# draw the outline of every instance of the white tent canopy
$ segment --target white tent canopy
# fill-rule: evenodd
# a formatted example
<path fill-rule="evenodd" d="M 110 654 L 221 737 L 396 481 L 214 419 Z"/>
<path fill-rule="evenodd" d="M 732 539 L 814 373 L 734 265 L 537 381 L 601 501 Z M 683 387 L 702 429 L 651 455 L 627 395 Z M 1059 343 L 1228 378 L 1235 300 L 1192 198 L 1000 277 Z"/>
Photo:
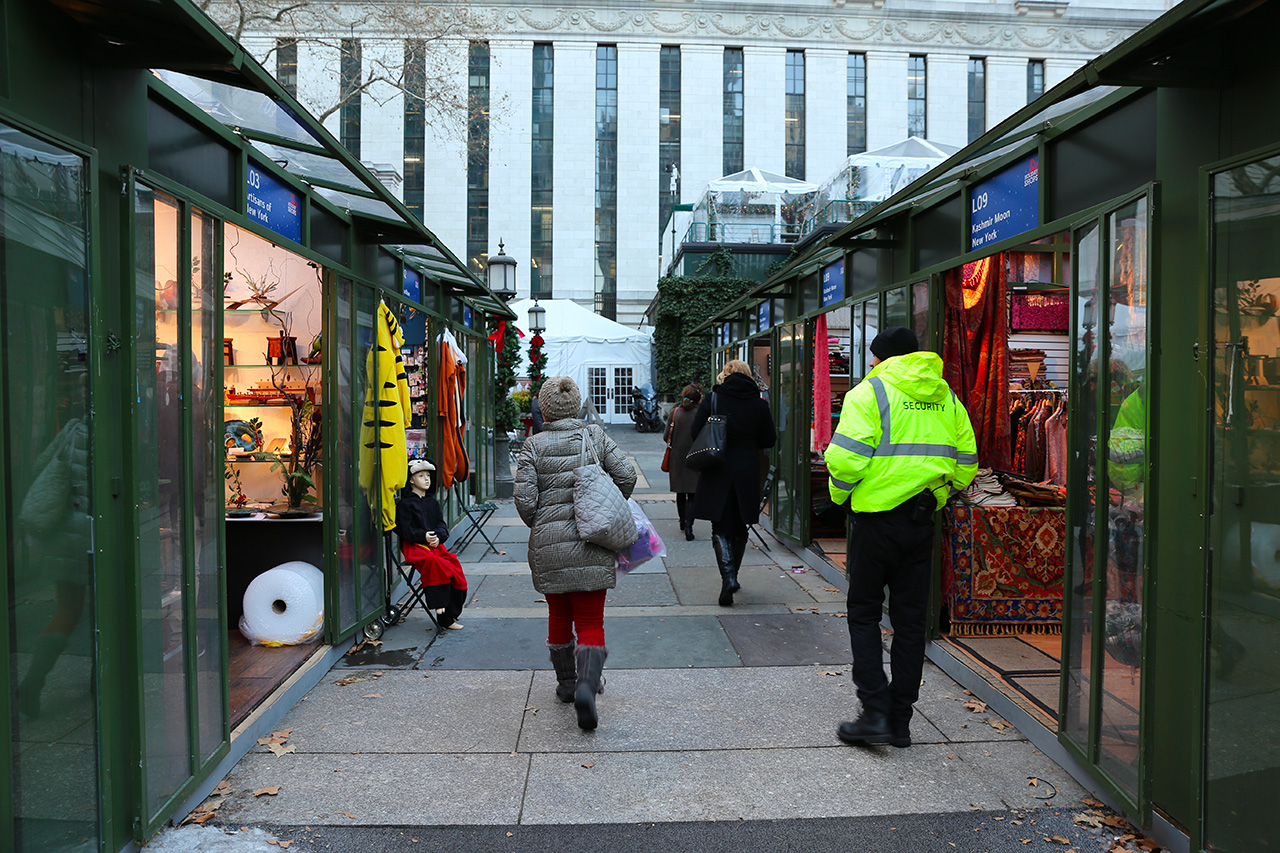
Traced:
<path fill-rule="evenodd" d="M 844 199 L 872 202 L 883 201 L 958 151 L 958 147 L 936 143 L 917 137 L 910 137 L 902 141 L 871 151 L 850 155 L 835 175 L 823 182 L 823 195 L 829 200 Z"/>
<path fill-rule="evenodd" d="M 789 177 L 775 174 L 753 167 L 710 181 L 707 186 L 707 191 L 711 193 L 742 192 L 761 194 L 796 195 L 816 190 L 818 185 Z"/>
<path fill-rule="evenodd" d="M 596 314 L 570 299 L 538 300 L 545 312 L 544 351 L 547 358 L 546 376 L 569 376 L 576 381 L 584 396 L 592 394 L 591 375 L 603 378 L 603 385 L 597 380 L 594 401 L 598 412 L 607 422 L 629 422 L 631 384 L 639 386 L 650 379 L 652 359 L 652 334 L 632 329 Z M 517 316 L 517 325 L 527 336 L 520 339 L 523 373 L 528 371 L 528 353 L 531 337 L 528 321 L 528 310 L 535 304 L 531 298 L 513 302 L 510 306 Z"/>

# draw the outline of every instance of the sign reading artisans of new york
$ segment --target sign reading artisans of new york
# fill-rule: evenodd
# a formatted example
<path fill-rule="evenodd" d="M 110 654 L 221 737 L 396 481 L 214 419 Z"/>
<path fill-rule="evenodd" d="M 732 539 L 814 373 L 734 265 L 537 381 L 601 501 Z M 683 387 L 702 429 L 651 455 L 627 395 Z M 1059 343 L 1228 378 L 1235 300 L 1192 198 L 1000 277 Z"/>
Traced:
<path fill-rule="evenodd" d="M 971 189 L 971 238 L 970 249 L 974 250 L 1033 229 L 1039 225 L 1038 158 L 1033 154 L 975 186 Z"/>
<path fill-rule="evenodd" d="M 301 215 L 301 204 L 295 192 L 250 162 L 247 169 L 246 192 L 246 213 L 251 220 L 260 223 L 279 235 L 298 242 L 302 240 Z"/>

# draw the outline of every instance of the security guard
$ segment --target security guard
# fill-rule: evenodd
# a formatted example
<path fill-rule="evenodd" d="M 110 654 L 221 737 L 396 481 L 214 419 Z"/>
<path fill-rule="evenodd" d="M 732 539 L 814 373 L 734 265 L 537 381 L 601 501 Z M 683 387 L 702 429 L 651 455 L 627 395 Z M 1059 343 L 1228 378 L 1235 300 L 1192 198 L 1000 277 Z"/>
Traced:
<path fill-rule="evenodd" d="M 863 710 L 857 720 L 839 724 L 838 737 L 848 743 L 889 743 L 900 748 L 910 746 L 909 723 L 919 692 L 925 650 L 925 624 L 936 513 L 953 489 L 963 489 L 976 477 L 977 465 L 975 435 L 967 412 L 943 379 L 940 356 L 919 350 L 916 335 L 908 328 L 896 327 L 880 332 L 871 343 L 872 369 L 865 379 L 846 394 L 837 430 L 825 454 L 831 499 L 849 510 L 848 561 L 848 619 L 853 658 L 853 678 Z M 891 684 L 883 673 L 880 625 L 885 586 L 890 590 L 889 614 L 894 634 L 891 649 Z"/>

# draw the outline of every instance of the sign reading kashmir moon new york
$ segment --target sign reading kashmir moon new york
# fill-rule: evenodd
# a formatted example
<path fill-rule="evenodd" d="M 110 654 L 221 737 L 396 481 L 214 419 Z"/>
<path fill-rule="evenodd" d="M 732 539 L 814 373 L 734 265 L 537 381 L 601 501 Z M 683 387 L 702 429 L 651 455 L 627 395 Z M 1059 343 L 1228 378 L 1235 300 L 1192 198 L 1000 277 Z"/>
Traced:
<path fill-rule="evenodd" d="M 1014 164 L 971 189 L 970 249 L 974 250 L 1033 229 L 1039 226 L 1038 157 L 1033 155 Z"/>

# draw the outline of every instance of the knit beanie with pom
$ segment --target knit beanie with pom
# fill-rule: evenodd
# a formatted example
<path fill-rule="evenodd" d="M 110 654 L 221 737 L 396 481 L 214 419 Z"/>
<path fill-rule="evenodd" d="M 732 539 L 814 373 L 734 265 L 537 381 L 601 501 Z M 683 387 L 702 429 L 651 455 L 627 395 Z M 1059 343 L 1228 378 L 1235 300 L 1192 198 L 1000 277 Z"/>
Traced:
<path fill-rule="evenodd" d="M 575 381 L 571 377 L 562 376 L 547 379 L 540 390 L 538 397 L 539 405 L 544 421 L 548 423 L 567 418 L 575 418 L 579 416 L 582 404 L 580 391 Z"/>

